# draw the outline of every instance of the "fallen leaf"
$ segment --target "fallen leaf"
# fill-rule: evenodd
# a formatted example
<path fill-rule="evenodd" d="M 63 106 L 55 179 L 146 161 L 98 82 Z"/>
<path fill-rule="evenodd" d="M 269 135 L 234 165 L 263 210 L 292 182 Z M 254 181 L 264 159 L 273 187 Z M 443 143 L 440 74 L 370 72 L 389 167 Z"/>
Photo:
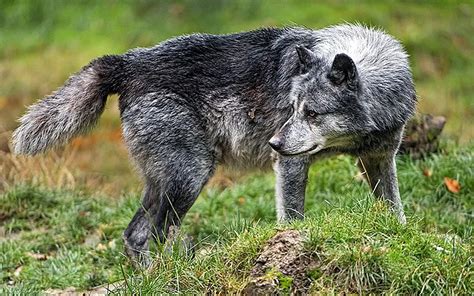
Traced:
<path fill-rule="evenodd" d="M 84 211 L 80 211 L 79 214 L 80 217 L 85 217 L 90 215 L 90 212 Z"/>
<path fill-rule="evenodd" d="M 94 233 L 89 235 L 85 238 L 84 245 L 85 245 L 89 247 L 93 247 L 97 245 L 101 240 L 101 236 L 97 233 Z"/>
<path fill-rule="evenodd" d="M 444 178 L 444 183 L 449 191 L 453 193 L 459 193 L 459 192 L 461 188 L 460 184 L 457 180 L 447 177 Z"/>
<path fill-rule="evenodd" d="M 423 175 L 426 177 L 431 177 L 432 175 L 432 170 L 428 168 L 425 168 L 423 171 Z"/>
<path fill-rule="evenodd" d="M 107 249 L 107 246 L 101 243 L 99 243 L 96 248 L 98 251 L 103 251 Z"/>
<path fill-rule="evenodd" d="M 238 202 L 240 205 L 244 205 L 246 201 L 245 197 L 241 197 L 243 196 L 239 197 Z"/>
<path fill-rule="evenodd" d="M 47 255 L 45 254 L 29 252 L 28 251 L 27 255 L 32 258 L 38 260 L 45 260 L 47 259 Z"/>
<path fill-rule="evenodd" d="M 115 240 L 112 240 L 107 243 L 109 244 L 107 244 L 110 249 L 115 249 L 116 245 Z"/>
<path fill-rule="evenodd" d="M 23 268 L 23 266 L 20 266 L 16 268 L 13 274 L 15 278 L 16 277 L 20 277 L 19 276 Z"/>

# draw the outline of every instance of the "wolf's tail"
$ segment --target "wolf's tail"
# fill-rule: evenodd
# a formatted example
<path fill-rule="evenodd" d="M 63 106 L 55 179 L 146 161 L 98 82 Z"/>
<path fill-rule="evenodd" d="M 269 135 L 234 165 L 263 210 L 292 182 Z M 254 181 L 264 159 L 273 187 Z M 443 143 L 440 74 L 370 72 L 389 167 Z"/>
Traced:
<path fill-rule="evenodd" d="M 52 147 L 64 144 L 76 136 L 84 133 L 91 129 L 98 120 L 104 109 L 107 97 L 110 93 L 120 93 L 123 80 L 123 60 L 121 56 L 104 56 L 91 62 L 80 71 L 69 78 L 64 85 L 51 95 L 46 97 L 30 107 L 26 114 L 20 120 L 20 126 L 13 132 L 13 141 L 14 151 L 19 154 L 34 155 L 45 151 Z"/>

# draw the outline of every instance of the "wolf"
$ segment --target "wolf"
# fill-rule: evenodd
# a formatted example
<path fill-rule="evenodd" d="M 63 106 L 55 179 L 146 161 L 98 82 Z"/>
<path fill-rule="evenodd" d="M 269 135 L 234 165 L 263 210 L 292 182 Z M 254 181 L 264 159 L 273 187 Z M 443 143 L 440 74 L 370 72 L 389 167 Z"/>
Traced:
<path fill-rule="evenodd" d="M 284 28 L 264 28 L 246 32 L 225 35 L 195 34 L 170 39 L 150 48 L 137 48 L 120 55 L 108 55 L 95 59 L 71 77 L 55 92 L 30 107 L 13 134 L 13 146 L 17 154 L 33 155 L 62 144 L 91 129 L 103 111 L 108 94 L 118 94 L 124 140 L 145 184 L 141 204 L 123 235 L 127 254 L 145 264 L 149 263 L 148 250 L 150 238 L 164 242 L 171 228 L 178 226 L 219 164 L 243 168 L 264 168 L 273 166 L 276 173 L 276 208 L 279 222 L 303 218 L 308 168 L 312 162 L 320 158 L 342 153 L 356 156 L 375 195 L 388 203 L 402 224 L 406 222 L 398 186 L 395 158 L 405 124 L 414 112 L 417 100 L 407 54 L 399 42 L 382 31 L 357 24 L 343 24 L 316 30 L 296 27 Z"/>

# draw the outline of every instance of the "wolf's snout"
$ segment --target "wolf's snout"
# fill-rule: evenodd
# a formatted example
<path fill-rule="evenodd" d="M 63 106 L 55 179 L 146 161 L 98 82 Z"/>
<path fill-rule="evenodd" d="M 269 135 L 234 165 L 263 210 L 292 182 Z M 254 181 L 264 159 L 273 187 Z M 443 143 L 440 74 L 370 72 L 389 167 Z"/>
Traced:
<path fill-rule="evenodd" d="M 280 151 L 283 145 L 283 144 L 282 140 L 278 137 L 272 137 L 269 142 L 269 145 L 276 151 Z"/>

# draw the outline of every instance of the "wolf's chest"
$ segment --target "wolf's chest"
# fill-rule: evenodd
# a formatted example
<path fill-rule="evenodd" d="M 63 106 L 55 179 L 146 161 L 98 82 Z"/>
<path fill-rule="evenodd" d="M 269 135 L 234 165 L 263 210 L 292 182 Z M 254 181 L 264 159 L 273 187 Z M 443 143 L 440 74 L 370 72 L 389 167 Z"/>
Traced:
<path fill-rule="evenodd" d="M 271 163 L 271 154 L 272 150 L 268 144 L 269 139 L 272 137 L 275 131 L 282 123 L 276 118 L 270 119 L 263 115 L 259 114 L 259 110 L 250 108 L 249 110 L 243 108 L 241 112 L 233 113 L 228 113 L 220 119 L 218 126 L 216 126 L 219 139 L 220 137 L 219 146 L 220 158 L 223 163 L 236 167 L 244 168 L 251 167 L 268 167 Z"/>

